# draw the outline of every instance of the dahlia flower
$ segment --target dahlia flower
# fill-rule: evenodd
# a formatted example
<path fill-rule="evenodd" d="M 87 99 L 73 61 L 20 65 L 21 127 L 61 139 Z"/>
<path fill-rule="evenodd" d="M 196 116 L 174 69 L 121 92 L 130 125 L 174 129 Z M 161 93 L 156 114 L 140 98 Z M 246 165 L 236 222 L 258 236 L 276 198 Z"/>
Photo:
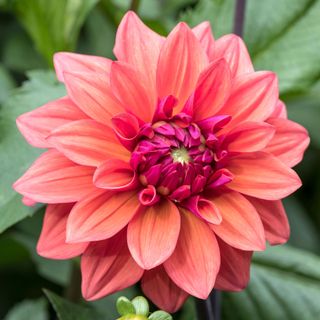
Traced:
<path fill-rule="evenodd" d="M 179 23 L 166 38 L 157 34 L 144 25 L 133 12 L 128 12 L 122 20 L 117 32 L 114 50 L 116 61 L 100 57 L 60 52 L 53 57 L 57 78 L 65 84 L 68 95 L 20 116 L 17 120 L 18 127 L 30 145 L 47 149 L 14 185 L 15 190 L 23 195 L 25 204 L 37 202 L 48 203 L 37 250 L 40 255 L 54 259 L 67 259 L 81 255 L 82 293 L 85 299 L 94 300 L 134 284 L 140 280 L 143 292 L 159 307 L 170 312 L 177 311 L 189 294 L 205 300 L 213 288 L 236 291 L 242 289 L 248 284 L 251 255 L 255 251 L 265 250 L 266 240 L 272 245 L 285 243 L 289 236 L 289 225 L 281 200 L 299 188 L 302 182 L 291 168 L 300 161 L 309 142 L 308 132 L 298 124 L 288 120 L 284 103 L 279 100 L 277 77 L 273 72 L 255 71 L 244 43 L 239 37 L 231 34 L 214 41 L 209 22 L 203 22 L 191 30 L 185 23 Z"/>

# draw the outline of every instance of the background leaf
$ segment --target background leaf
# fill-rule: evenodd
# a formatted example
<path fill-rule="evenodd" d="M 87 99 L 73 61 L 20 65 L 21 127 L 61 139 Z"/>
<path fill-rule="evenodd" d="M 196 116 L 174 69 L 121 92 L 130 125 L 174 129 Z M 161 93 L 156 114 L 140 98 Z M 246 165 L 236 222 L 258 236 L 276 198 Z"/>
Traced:
<path fill-rule="evenodd" d="M 47 320 L 49 319 L 46 308 L 47 304 L 47 302 L 42 298 L 38 300 L 26 300 L 18 304 L 12 308 L 3 320 L 30 320 L 32 317 L 32 320 Z"/>

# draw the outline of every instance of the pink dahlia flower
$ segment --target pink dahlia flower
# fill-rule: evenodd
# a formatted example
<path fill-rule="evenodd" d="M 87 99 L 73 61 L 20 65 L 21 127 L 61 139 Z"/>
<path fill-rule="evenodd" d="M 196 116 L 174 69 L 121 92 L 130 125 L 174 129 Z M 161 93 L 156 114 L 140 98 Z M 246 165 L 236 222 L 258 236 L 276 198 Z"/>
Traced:
<path fill-rule="evenodd" d="M 17 123 L 22 134 L 32 146 L 47 149 L 14 185 L 15 190 L 23 195 L 27 205 L 39 202 L 48 204 L 37 249 L 39 254 L 47 258 L 66 259 L 81 255 L 82 292 L 85 299 L 93 300 L 132 285 L 140 280 L 145 294 L 159 307 L 171 312 L 176 311 L 189 294 L 205 300 L 213 288 L 238 291 L 248 284 L 250 263 L 253 251 L 265 250 L 266 239 L 271 245 L 285 243 L 289 236 L 289 225 L 281 200 L 299 188 L 302 182 L 291 168 L 300 161 L 309 142 L 308 133 L 303 127 L 287 119 L 285 104 L 279 100 L 277 78 L 274 73 L 266 71 L 255 72 L 243 41 L 235 35 L 227 35 L 215 41 L 209 23 L 205 22 L 191 29 L 184 23 L 178 24 L 165 39 L 144 25 L 133 12 L 128 12 L 122 20 L 117 33 L 114 51 L 117 61 L 99 57 L 68 53 L 57 53 L 54 58 L 55 69 L 59 80 L 65 84 L 68 96 L 51 102 L 18 118 Z"/>

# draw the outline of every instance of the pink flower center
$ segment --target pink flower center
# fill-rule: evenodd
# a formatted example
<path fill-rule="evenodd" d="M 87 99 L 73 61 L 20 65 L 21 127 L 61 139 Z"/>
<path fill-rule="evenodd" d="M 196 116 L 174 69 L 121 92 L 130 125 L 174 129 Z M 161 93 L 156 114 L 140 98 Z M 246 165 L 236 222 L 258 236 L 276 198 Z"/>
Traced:
<path fill-rule="evenodd" d="M 213 124 L 210 133 L 205 129 L 203 133 L 198 124 L 192 123 L 188 123 L 171 119 L 167 121 L 161 121 L 155 122 L 152 126 L 153 134 L 143 137 L 136 146 L 132 154 L 131 163 L 135 169 L 141 183 L 146 188 L 141 195 L 140 199 L 145 205 L 148 198 L 154 202 L 155 196 L 151 193 L 155 191 L 158 196 L 166 196 L 176 202 L 180 202 L 192 196 L 203 192 L 208 187 L 212 187 L 215 183 L 218 187 L 232 180 L 231 177 L 221 176 L 220 171 L 217 165 L 217 156 L 220 151 L 218 147 L 219 140 L 213 133 Z M 210 123 L 214 124 L 214 119 Z"/>

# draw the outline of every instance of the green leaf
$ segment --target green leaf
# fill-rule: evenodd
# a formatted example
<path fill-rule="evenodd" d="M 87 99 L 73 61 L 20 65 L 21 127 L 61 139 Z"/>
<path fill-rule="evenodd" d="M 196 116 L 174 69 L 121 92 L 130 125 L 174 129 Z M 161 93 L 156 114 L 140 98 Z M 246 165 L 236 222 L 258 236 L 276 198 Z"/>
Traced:
<path fill-rule="evenodd" d="M 233 29 L 233 20 L 235 5 L 235 0 L 200 0 L 196 7 L 187 11 L 181 15 L 180 19 L 190 24 L 188 25 L 194 26 L 206 20 L 210 21 L 213 31 L 215 38 L 217 38 L 225 34 L 231 33 Z"/>
<path fill-rule="evenodd" d="M 13 307 L 6 316 L 3 320 L 30 320 L 32 317 L 32 320 L 45 320 L 49 319 L 46 309 L 47 303 L 44 299 L 40 298 L 42 299 L 36 300 L 25 300 L 18 304 Z"/>
<path fill-rule="evenodd" d="M 15 83 L 13 79 L 7 70 L 0 64 L 0 104 L 4 102 L 7 98 L 9 95 L 11 90 L 15 87 Z"/>
<path fill-rule="evenodd" d="M 0 161 L 1 165 L 0 188 L 0 213 L 1 217 L 0 222 L 0 232 L 2 232 L 12 225 L 28 216 L 32 215 L 37 209 L 37 207 L 26 207 L 21 202 L 21 196 L 12 189 L 13 182 L 18 179 L 36 158 L 41 151 L 28 145 L 18 131 L 15 121 L 18 115 L 34 109 L 51 100 L 62 96 L 66 93 L 63 86 L 57 82 L 53 73 L 45 71 L 29 72 L 30 80 L 24 83 L 22 87 L 14 91 L 12 95 L 6 101 L 0 111 Z"/>
<path fill-rule="evenodd" d="M 46 59 L 49 64 L 52 65 L 52 56 L 55 52 L 64 50 L 71 51 L 75 48 L 76 43 L 80 29 L 88 14 L 99 0 L 88 0 L 84 1 L 74 0 L 57 0 L 53 1 L 41 0 L 20 0 L 15 2 L 15 11 L 19 19 L 33 40 L 38 50 Z"/>
<path fill-rule="evenodd" d="M 161 310 L 157 311 L 156 311 L 151 314 L 148 318 L 150 320 L 171 320 L 173 319 L 171 315 L 164 311 L 159 311 Z"/>
<path fill-rule="evenodd" d="M 97 320 L 104 320 L 105 318 L 99 313 L 94 309 L 79 305 L 70 302 L 66 300 L 54 293 L 48 290 L 44 289 L 44 293 L 45 293 L 57 314 L 59 320 Z"/>
<path fill-rule="evenodd" d="M 316 80 L 320 78 L 320 26 L 319 22 L 320 10 L 320 2 L 316 0 L 273 0 L 263 1 L 249 0 L 246 15 L 244 38 L 249 47 L 252 54 L 255 67 L 259 70 L 271 70 L 277 73 L 279 77 L 281 93 L 304 91 L 308 89 Z"/>
<path fill-rule="evenodd" d="M 135 297 L 132 301 L 132 303 L 135 309 L 136 314 L 141 315 L 145 315 L 146 317 L 149 313 L 149 304 L 147 300 L 147 299 L 142 296 L 137 296 L 139 297 Z"/>
<path fill-rule="evenodd" d="M 123 316 L 129 314 L 135 314 L 136 312 L 135 308 L 131 301 L 127 298 L 123 296 L 122 296 L 117 299 L 116 306 L 118 313 Z"/>
<path fill-rule="evenodd" d="M 301 250 L 295 249 L 287 246 L 269 248 L 264 252 L 255 254 L 251 272 L 251 279 L 247 289 L 239 293 L 225 293 L 223 297 L 223 319 L 242 320 L 253 319 L 257 320 L 268 319 L 288 319 L 292 320 L 311 319 L 317 319 L 320 313 L 320 257 Z"/>

